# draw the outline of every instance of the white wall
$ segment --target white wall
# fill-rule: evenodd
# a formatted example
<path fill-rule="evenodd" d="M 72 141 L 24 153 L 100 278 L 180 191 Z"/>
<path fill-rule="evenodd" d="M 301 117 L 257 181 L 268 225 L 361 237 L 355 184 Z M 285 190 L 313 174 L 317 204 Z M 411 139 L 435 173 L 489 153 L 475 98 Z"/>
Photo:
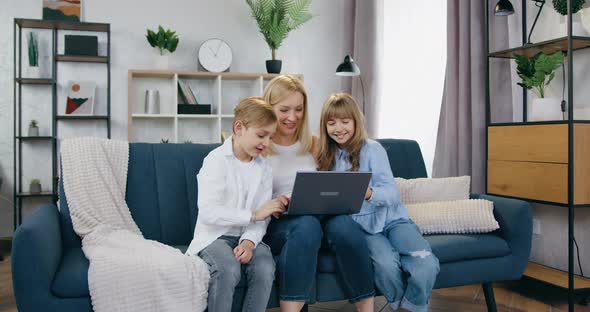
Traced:
<path fill-rule="evenodd" d="M 156 28 L 158 24 L 177 31 L 180 37 L 180 45 L 170 60 L 170 68 L 197 70 L 196 50 L 204 40 L 214 37 L 222 38 L 232 47 L 234 56 L 231 72 L 265 72 L 265 60 L 270 58 L 270 53 L 245 2 L 241 0 L 187 0 L 151 1 L 131 0 L 122 1 L 110 0 L 85 0 L 83 4 L 82 21 L 111 23 L 112 46 L 112 137 L 116 139 L 127 139 L 127 69 L 150 69 L 157 56 L 144 38 L 146 28 Z M 315 17 L 309 22 L 290 34 L 278 52 L 278 58 L 283 59 L 283 73 L 303 73 L 310 101 L 310 116 L 313 129 L 317 130 L 321 104 L 330 93 L 341 90 L 350 90 L 350 80 L 334 76 L 335 69 L 344 56 L 352 52 L 352 32 L 353 0 L 317 0 L 312 3 L 311 10 Z M 13 55 L 13 17 L 42 18 L 41 0 L 9 0 L 0 12 L 0 28 L 5 30 L 0 38 L 0 173 L 5 180 L 0 193 L 12 199 L 12 176 L 13 166 L 12 155 L 13 85 L 12 81 Z M 106 83 L 104 65 L 60 64 L 59 76 L 62 84 L 69 79 L 97 79 L 97 112 L 106 112 L 104 101 Z M 48 87 L 26 88 L 24 120 L 41 119 L 41 134 L 49 134 L 50 116 L 50 104 L 45 97 L 49 92 Z M 24 181 L 27 186 L 31 178 L 40 178 L 43 185 L 50 185 L 51 164 L 49 156 L 50 150 L 47 145 L 30 151 L 26 155 L 36 155 L 27 161 Z M 64 124 L 60 129 L 60 138 L 75 134 L 101 135 L 105 133 L 100 123 Z M 0 236 L 10 235 L 12 231 L 12 206 L 0 197 Z M 27 205 L 25 216 L 32 210 L 31 205 Z M 61 85 L 59 90 L 61 95 L 65 86 Z"/>
<path fill-rule="evenodd" d="M 378 137 L 404 138 L 416 140 L 420 144 L 429 177 L 431 174 L 436 142 L 445 71 L 446 57 L 446 1 L 409 2 L 403 1 L 384 1 L 384 57 L 382 61 L 384 68 L 383 84 L 384 89 L 380 109 Z"/>

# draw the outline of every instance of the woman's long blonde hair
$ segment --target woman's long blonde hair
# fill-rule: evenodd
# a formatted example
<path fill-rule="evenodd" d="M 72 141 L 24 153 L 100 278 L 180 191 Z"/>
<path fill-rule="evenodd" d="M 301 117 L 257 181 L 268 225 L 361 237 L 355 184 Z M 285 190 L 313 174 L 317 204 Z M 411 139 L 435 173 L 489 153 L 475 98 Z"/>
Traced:
<path fill-rule="evenodd" d="M 267 102 L 273 107 L 295 92 L 300 92 L 303 97 L 304 114 L 302 122 L 296 133 L 296 139 L 301 145 L 300 149 L 297 152 L 298 155 L 304 155 L 312 152 L 313 140 L 309 125 L 308 110 L 308 97 L 303 84 L 300 79 L 293 75 L 280 75 L 271 80 L 264 89 L 263 98 Z M 273 155 L 279 154 L 278 153 L 272 142 L 268 149 L 268 154 Z"/>
<path fill-rule="evenodd" d="M 335 118 L 349 118 L 353 120 L 355 124 L 355 132 L 351 139 L 342 147 L 349 153 L 349 160 L 352 166 L 348 171 L 358 171 L 360 166 L 360 151 L 368 137 L 365 128 L 365 122 L 362 113 L 359 111 L 357 103 L 351 95 L 346 93 L 336 93 L 329 96 L 323 106 L 320 121 L 320 144 L 317 163 L 318 162 L 318 171 L 327 171 L 332 169 L 335 163 L 335 159 L 339 146 L 327 133 L 327 122 Z"/>

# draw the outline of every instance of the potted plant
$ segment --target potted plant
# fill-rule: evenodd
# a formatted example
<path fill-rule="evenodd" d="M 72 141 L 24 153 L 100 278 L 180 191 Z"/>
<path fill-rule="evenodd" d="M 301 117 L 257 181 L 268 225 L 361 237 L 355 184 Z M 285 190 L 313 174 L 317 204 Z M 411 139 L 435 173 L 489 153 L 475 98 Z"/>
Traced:
<path fill-rule="evenodd" d="M 559 68 L 564 62 L 564 56 L 562 52 L 558 52 L 548 55 L 541 52 L 530 58 L 523 55 L 516 55 L 515 58 L 517 65 L 517 73 L 521 80 L 518 84 L 522 87 L 532 91 L 539 97 L 533 100 L 530 117 L 530 121 L 553 120 L 560 119 L 561 113 L 561 101 L 557 98 L 545 98 L 546 92 L 545 87 L 549 85 L 555 76 L 555 70 Z"/>
<path fill-rule="evenodd" d="M 313 17 L 308 10 L 311 0 L 245 0 L 251 9 L 252 15 L 255 19 L 262 34 L 271 51 L 272 59 L 266 61 L 267 73 L 280 73 L 282 65 L 281 60 L 276 60 L 276 51 L 281 45 L 284 39 L 288 36 L 289 32 L 296 29 Z"/>
<path fill-rule="evenodd" d="M 28 136 L 32 137 L 37 136 L 39 136 L 39 132 L 38 123 L 36 120 L 31 120 L 28 130 Z"/>
<path fill-rule="evenodd" d="M 162 138 L 160 142 L 161 143 L 166 143 L 164 144 L 169 143 L 169 139 L 164 139 Z"/>
<path fill-rule="evenodd" d="M 571 0 L 572 4 L 572 12 L 573 22 L 572 29 L 573 35 L 583 36 L 587 35 L 586 31 L 588 31 L 583 25 L 584 16 L 574 15 L 584 7 L 585 0 Z M 567 36 L 567 15 L 568 13 L 567 0 L 552 0 L 552 3 L 555 10 L 557 12 L 563 16 L 565 16 L 565 18 L 560 19 L 560 26 L 558 30 L 557 36 Z M 585 17 L 587 20 L 588 16 Z M 581 13 L 584 15 L 584 12 Z"/>
<path fill-rule="evenodd" d="M 31 194 L 37 194 L 41 193 L 41 184 L 39 179 L 32 179 L 30 183 L 29 190 Z"/>
<path fill-rule="evenodd" d="M 168 67 L 168 55 L 166 52 L 172 53 L 176 51 L 179 43 L 179 38 L 175 31 L 165 29 L 160 25 L 157 32 L 147 29 L 146 39 L 151 46 L 158 49 L 159 53 L 159 62 L 161 67 Z"/>
<path fill-rule="evenodd" d="M 27 36 L 28 56 L 28 71 L 27 76 L 31 78 L 39 78 L 40 76 L 39 64 L 38 43 L 38 36 L 36 32 L 30 31 Z"/>

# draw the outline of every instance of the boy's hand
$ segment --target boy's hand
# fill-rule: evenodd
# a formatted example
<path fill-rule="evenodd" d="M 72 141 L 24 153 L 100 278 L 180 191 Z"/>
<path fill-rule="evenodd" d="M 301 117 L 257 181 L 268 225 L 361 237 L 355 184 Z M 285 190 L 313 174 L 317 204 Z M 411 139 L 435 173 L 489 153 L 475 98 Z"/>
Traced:
<path fill-rule="evenodd" d="M 245 264 L 249 263 L 251 261 L 253 254 L 254 247 L 254 243 L 249 240 L 243 240 L 233 251 L 236 258 L 240 263 Z"/>
<path fill-rule="evenodd" d="M 285 207 L 288 203 L 288 199 L 284 196 L 280 196 L 267 202 L 261 207 L 254 212 L 254 218 L 256 221 L 260 221 L 264 220 L 270 216 L 283 213 L 285 211 Z"/>

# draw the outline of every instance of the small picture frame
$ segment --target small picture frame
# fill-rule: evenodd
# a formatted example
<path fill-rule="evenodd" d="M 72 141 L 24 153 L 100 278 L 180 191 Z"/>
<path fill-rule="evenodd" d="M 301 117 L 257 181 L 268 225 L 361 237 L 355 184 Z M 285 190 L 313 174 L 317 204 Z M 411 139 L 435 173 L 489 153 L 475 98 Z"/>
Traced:
<path fill-rule="evenodd" d="M 67 99 L 65 111 L 65 115 L 94 115 L 94 102 L 96 86 L 96 83 L 92 81 L 69 81 L 67 91 Z"/>

